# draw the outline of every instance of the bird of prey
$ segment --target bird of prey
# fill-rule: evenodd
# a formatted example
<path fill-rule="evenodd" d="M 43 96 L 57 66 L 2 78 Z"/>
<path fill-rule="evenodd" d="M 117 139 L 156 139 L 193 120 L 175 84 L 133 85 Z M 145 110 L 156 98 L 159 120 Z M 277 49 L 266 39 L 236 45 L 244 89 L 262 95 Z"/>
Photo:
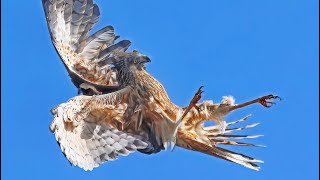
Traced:
<path fill-rule="evenodd" d="M 270 107 L 274 102 L 269 100 L 279 98 L 278 96 L 268 95 L 237 105 L 232 96 L 223 97 L 221 103 L 214 103 L 208 100 L 198 103 L 201 98 L 202 88 L 201 86 L 187 107 L 180 107 L 171 101 L 162 84 L 146 71 L 145 64 L 151 62 L 149 57 L 137 51 L 127 52 L 131 42 L 127 40 L 117 41 L 119 36 L 115 35 L 114 29 L 111 25 L 103 28 L 89 36 L 89 32 L 99 19 L 100 13 L 98 6 L 91 0 L 42 0 L 44 10 L 51 39 L 53 44 L 70 76 L 73 83 L 78 89 L 78 95 L 51 109 L 54 119 L 49 127 L 53 133 L 63 153 L 72 165 L 78 166 L 88 171 L 107 161 L 116 160 L 119 155 L 126 156 L 133 152 L 138 151 L 145 154 L 157 153 L 170 147 L 178 146 L 187 149 L 200 152 L 236 163 L 255 170 L 261 169 L 257 164 L 263 161 L 219 147 L 219 145 L 254 146 L 258 145 L 240 142 L 233 139 L 255 138 L 259 136 L 237 135 L 231 133 L 256 126 L 258 124 L 253 124 L 240 127 L 231 127 L 246 120 L 248 116 L 236 121 L 227 123 L 224 119 L 226 115 L 235 110 L 255 103 L 259 103 L 266 107 Z M 215 125 L 205 126 L 204 121 L 215 121 Z"/>

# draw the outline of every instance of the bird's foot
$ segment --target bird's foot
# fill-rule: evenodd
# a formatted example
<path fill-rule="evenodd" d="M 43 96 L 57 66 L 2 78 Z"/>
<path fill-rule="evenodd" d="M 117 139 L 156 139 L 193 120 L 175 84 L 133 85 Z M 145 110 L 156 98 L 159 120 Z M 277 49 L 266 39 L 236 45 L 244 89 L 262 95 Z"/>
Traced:
<path fill-rule="evenodd" d="M 273 99 L 277 99 L 282 100 L 279 96 L 269 95 L 265 96 L 264 96 L 258 99 L 258 102 L 265 107 L 269 108 L 270 107 L 274 104 L 277 104 L 274 102 L 270 100 Z"/>
<path fill-rule="evenodd" d="M 204 91 L 202 91 L 203 86 L 201 86 L 196 93 L 193 98 L 190 102 L 189 104 L 186 108 L 182 108 L 184 109 L 184 113 L 183 114 L 179 119 L 177 122 L 177 124 L 181 123 L 183 119 L 193 107 L 196 109 L 198 110 L 196 111 L 200 111 L 200 108 L 196 105 L 201 98 L 201 96 Z"/>
<path fill-rule="evenodd" d="M 202 97 L 202 93 L 205 92 L 201 89 L 205 86 L 201 86 L 196 93 L 191 101 L 189 105 L 190 109 L 193 107 L 194 107 L 199 111 L 200 108 L 196 105 L 201 98 Z"/>

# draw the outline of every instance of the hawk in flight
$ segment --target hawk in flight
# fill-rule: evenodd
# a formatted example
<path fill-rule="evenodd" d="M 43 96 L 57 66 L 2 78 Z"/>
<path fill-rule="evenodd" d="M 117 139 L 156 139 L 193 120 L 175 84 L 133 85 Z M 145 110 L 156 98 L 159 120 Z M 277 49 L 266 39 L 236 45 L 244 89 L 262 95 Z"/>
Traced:
<path fill-rule="evenodd" d="M 115 160 L 120 156 L 126 156 L 135 151 L 147 154 L 157 153 L 170 147 L 178 146 L 187 149 L 200 152 L 236 163 L 255 170 L 259 170 L 257 163 L 262 163 L 263 161 L 219 147 L 219 145 L 254 146 L 258 145 L 237 141 L 236 139 L 255 138 L 260 136 L 240 135 L 231 134 L 235 132 L 254 127 L 258 124 L 236 127 L 232 125 L 245 121 L 249 116 L 233 122 L 227 122 L 223 119 L 227 114 L 235 110 L 255 103 L 259 103 L 266 107 L 270 107 L 274 103 L 271 99 L 279 98 L 278 96 L 268 95 L 240 104 L 236 104 L 232 96 L 223 97 L 221 103 L 214 103 L 208 100 L 198 103 L 201 98 L 202 88 L 201 86 L 187 107 L 181 107 L 173 103 L 168 96 L 162 84 L 147 72 L 144 65 L 151 61 L 149 57 L 137 51 L 127 52 L 131 42 L 127 40 L 118 41 L 113 26 L 105 27 L 89 36 L 89 32 L 99 19 L 100 13 L 98 6 L 91 0 L 42 0 L 43 6 L 51 39 L 53 44 L 70 76 L 73 83 L 78 89 L 78 95 L 55 107 L 51 111 L 54 117 L 50 127 L 63 153 L 72 165 L 78 166 L 89 171 L 107 161 Z M 205 126 L 204 121 L 215 121 L 214 125 Z"/>

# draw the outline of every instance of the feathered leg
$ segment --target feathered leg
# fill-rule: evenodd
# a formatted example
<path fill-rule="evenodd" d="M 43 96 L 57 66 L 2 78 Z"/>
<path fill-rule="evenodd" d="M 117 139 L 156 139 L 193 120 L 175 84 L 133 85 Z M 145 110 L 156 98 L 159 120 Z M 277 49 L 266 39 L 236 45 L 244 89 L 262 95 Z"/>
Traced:
<path fill-rule="evenodd" d="M 265 96 L 255 99 L 251 101 L 246 102 L 238 105 L 236 105 L 230 108 L 230 112 L 231 111 L 247 106 L 255 103 L 259 103 L 265 107 L 269 108 L 273 104 L 275 104 L 275 102 L 269 101 L 266 100 L 277 99 L 283 100 L 278 96 L 270 95 L 266 95 L 268 96 Z"/>
<path fill-rule="evenodd" d="M 209 120 L 213 120 L 219 125 L 220 133 L 224 133 L 224 132 L 226 128 L 226 124 L 224 118 L 226 115 L 235 110 L 238 109 L 248 106 L 255 103 L 259 103 L 265 107 L 269 108 L 273 104 L 275 104 L 275 102 L 269 101 L 267 100 L 274 99 L 282 99 L 278 96 L 271 95 L 267 95 L 247 102 L 236 105 L 235 106 L 233 97 L 229 96 L 225 96 L 220 104 L 215 104 L 211 101 L 205 101 L 197 106 L 201 108 L 200 109 L 199 113 L 201 116 L 200 121 Z"/>
<path fill-rule="evenodd" d="M 180 117 L 180 121 L 182 120 L 193 107 L 197 109 L 199 112 L 199 107 L 196 105 L 201 98 L 201 96 L 203 92 L 202 90 L 203 86 L 201 86 L 196 93 L 193 98 L 190 102 L 188 106 L 185 110 L 183 115 Z"/>
<path fill-rule="evenodd" d="M 193 107 L 194 108 L 198 111 L 199 111 L 199 107 L 196 105 L 201 98 L 201 96 L 203 92 L 202 90 L 203 86 L 201 86 L 195 94 L 193 98 L 190 102 L 187 108 L 185 108 L 184 112 L 181 116 L 179 110 L 177 116 L 176 114 L 177 121 L 176 121 L 172 137 L 171 138 L 171 150 L 172 152 L 174 148 L 176 143 L 176 135 L 179 127 L 181 123 L 185 117 L 190 111 Z"/>

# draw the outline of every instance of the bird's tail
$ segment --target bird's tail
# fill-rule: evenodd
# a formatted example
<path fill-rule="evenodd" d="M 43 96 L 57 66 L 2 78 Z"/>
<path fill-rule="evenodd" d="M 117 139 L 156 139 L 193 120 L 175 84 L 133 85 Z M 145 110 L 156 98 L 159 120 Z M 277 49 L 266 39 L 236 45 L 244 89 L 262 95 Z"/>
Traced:
<path fill-rule="evenodd" d="M 222 144 L 223 145 L 247 146 L 262 147 L 264 146 L 258 145 L 248 143 L 235 141 L 230 139 L 235 139 L 256 138 L 262 135 L 256 135 L 252 136 L 248 135 L 240 135 L 230 134 L 231 132 L 245 129 L 254 127 L 258 125 L 258 123 L 241 127 L 235 128 L 231 128 L 232 125 L 245 121 L 250 115 L 249 115 L 241 119 L 233 122 L 227 123 L 227 128 L 223 134 L 220 133 L 219 127 L 215 126 L 204 127 L 204 133 L 200 135 L 201 134 L 194 134 L 191 132 L 182 132 L 178 133 L 178 141 L 177 145 L 181 146 L 188 149 L 204 153 L 229 161 L 242 165 L 248 168 L 253 169 L 258 171 L 261 168 L 255 163 L 263 163 L 263 161 L 241 154 L 219 147 L 218 146 Z"/>

